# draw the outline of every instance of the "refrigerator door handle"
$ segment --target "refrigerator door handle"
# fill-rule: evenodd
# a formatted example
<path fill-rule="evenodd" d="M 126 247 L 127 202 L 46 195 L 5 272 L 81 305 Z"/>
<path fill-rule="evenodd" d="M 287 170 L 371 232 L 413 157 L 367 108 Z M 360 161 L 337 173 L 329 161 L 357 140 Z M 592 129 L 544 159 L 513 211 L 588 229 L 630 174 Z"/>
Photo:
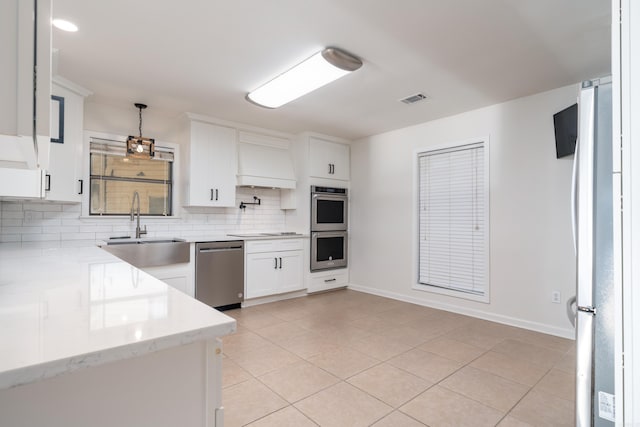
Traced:
<path fill-rule="evenodd" d="M 574 248 L 574 252 L 577 256 L 577 207 L 578 199 L 577 201 L 578 183 L 578 163 L 580 146 L 579 141 L 576 141 L 574 159 L 572 171 L 571 198 L 571 210 L 572 230 L 573 244 Z M 571 321 L 573 322 L 575 327 L 575 321 Z"/>
<path fill-rule="evenodd" d="M 566 306 L 566 310 L 567 316 L 573 327 L 575 328 L 576 324 L 576 318 L 577 312 L 573 311 L 572 306 L 576 304 L 576 296 L 573 296 L 567 301 Z"/>

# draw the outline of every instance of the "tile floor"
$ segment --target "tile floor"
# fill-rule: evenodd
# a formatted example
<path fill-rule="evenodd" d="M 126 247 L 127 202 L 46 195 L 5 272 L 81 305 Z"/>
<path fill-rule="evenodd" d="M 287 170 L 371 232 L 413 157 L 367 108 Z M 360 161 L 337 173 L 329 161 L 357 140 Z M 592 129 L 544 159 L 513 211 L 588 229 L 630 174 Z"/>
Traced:
<path fill-rule="evenodd" d="M 348 290 L 331 292 L 226 312 L 238 320 L 238 332 L 223 339 L 223 400 L 226 427 L 244 426 L 261 427 L 350 426 L 401 427 L 424 426 L 574 426 L 574 342 L 569 340 L 447 312 Z"/>

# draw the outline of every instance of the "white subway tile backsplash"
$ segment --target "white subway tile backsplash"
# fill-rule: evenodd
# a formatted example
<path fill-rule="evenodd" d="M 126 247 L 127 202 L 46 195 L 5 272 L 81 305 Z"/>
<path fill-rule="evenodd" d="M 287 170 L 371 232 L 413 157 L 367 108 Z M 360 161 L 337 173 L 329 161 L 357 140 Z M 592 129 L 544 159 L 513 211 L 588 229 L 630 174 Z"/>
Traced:
<path fill-rule="evenodd" d="M 22 242 L 41 241 L 61 241 L 61 233 L 41 233 L 39 234 L 22 234 Z"/>
<path fill-rule="evenodd" d="M 0 201 L 0 242 L 21 242 L 25 245 L 36 247 L 73 247 L 94 245 L 96 239 L 103 240 L 113 236 L 134 236 L 136 222 L 131 222 L 128 216 L 106 217 L 81 217 L 81 205 L 26 201 Z M 281 231 L 285 229 L 285 213 L 280 208 L 280 190 L 237 188 L 237 206 L 241 201 L 252 202 L 254 194 L 261 198 L 261 206 L 248 206 L 244 211 L 237 208 L 212 208 L 200 207 L 178 208 L 174 218 L 141 218 L 141 224 L 147 227 L 149 237 L 193 237 L 234 232 L 269 231 Z"/>

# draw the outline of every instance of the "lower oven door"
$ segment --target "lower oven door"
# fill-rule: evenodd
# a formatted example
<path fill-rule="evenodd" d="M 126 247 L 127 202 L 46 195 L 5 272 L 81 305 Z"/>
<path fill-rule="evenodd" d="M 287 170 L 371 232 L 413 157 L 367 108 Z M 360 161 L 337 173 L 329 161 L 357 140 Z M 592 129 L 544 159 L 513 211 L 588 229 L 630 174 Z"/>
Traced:
<path fill-rule="evenodd" d="M 311 271 L 315 271 L 347 267 L 347 249 L 348 233 L 345 231 L 331 231 L 329 232 L 313 232 L 311 236 L 311 260 L 310 265 Z"/>

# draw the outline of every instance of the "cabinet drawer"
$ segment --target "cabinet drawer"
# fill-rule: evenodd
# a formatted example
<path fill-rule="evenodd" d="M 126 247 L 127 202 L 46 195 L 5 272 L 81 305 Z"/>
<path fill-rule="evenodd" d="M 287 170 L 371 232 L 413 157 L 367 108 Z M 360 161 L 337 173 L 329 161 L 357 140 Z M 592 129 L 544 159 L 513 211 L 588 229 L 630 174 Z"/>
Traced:
<path fill-rule="evenodd" d="M 275 252 L 276 251 L 302 250 L 303 246 L 303 239 L 274 239 L 272 240 L 258 240 L 245 242 L 245 253 Z"/>
<path fill-rule="evenodd" d="M 317 290 L 334 288 L 348 285 L 348 271 L 340 271 L 338 272 L 329 274 L 325 274 L 321 276 L 312 276 L 310 289 L 317 289 Z"/>

